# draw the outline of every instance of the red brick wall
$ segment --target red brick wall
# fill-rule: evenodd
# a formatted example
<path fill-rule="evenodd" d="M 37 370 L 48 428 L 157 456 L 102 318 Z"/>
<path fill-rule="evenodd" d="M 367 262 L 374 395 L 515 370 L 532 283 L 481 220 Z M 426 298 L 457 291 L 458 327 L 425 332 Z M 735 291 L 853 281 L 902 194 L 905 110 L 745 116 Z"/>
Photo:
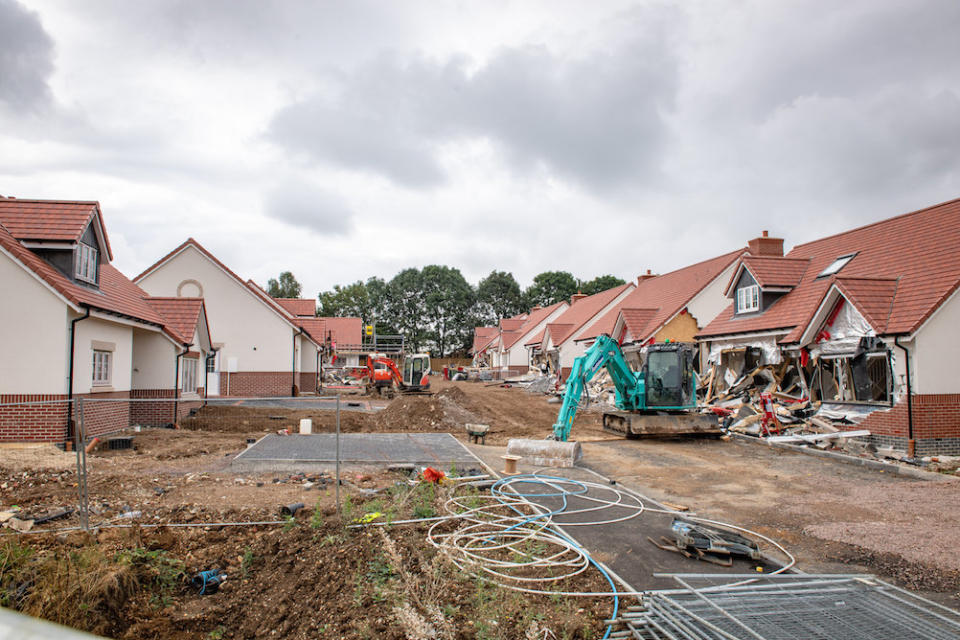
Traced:
<path fill-rule="evenodd" d="M 0 442 L 38 442 L 42 441 L 61 442 L 65 440 L 67 433 L 67 425 L 68 405 L 65 394 L 44 395 L 28 394 L 0 394 Z M 9 403 L 36 403 L 14 405 Z"/>
<path fill-rule="evenodd" d="M 132 400 L 130 411 L 130 424 L 135 425 L 162 427 L 167 426 L 173 422 L 173 410 L 174 404 L 173 400 L 175 392 L 173 389 L 147 389 L 145 390 L 131 390 L 130 395 Z M 155 399 L 170 398 L 170 402 L 137 402 L 136 399 Z"/>
<path fill-rule="evenodd" d="M 310 372 L 305 373 L 301 373 L 300 376 L 301 385 L 300 390 L 303 392 L 308 392 L 312 393 L 316 391 L 317 379 L 316 373 Z"/>
<path fill-rule="evenodd" d="M 290 371 L 284 372 L 246 372 L 220 373 L 220 390 L 222 396 L 245 397 L 269 397 L 290 396 L 293 377 Z M 227 392 L 229 378 L 229 395 Z"/>
<path fill-rule="evenodd" d="M 914 439 L 937 438 L 960 438 L 960 394 L 928 394 L 913 396 Z M 908 437 L 908 418 L 906 397 L 888 411 L 879 410 L 870 414 L 858 427 L 869 430 L 874 434 L 904 437 Z"/>
<path fill-rule="evenodd" d="M 130 415 L 131 407 L 129 391 L 117 391 L 89 394 L 77 394 L 83 398 L 83 436 L 87 439 L 123 429 L 130 425 Z"/>

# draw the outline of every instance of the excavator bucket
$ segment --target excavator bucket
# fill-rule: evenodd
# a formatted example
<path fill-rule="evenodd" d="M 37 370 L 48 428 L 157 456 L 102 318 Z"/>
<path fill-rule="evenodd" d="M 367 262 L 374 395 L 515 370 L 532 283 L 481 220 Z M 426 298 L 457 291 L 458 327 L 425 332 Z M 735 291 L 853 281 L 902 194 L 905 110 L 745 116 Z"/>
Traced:
<path fill-rule="evenodd" d="M 540 440 L 530 439 L 509 439 L 507 449 L 507 455 L 520 456 L 522 463 L 535 466 L 564 467 L 573 467 L 582 456 L 581 446 L 577 441 L 561 441 L 544 439 Z"/>

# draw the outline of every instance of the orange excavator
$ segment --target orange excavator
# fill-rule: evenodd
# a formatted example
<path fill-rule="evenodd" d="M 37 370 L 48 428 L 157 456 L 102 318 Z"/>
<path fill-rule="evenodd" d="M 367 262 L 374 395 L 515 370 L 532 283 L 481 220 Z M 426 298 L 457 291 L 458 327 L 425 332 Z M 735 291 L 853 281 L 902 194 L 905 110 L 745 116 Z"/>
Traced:
<path fill-rule="evenodd" d="M 375 391 L 381 395 L 390 396 L 397 392 L 406 394 L 429 393 L 430 354 L 415 354 L 404 357 L 402 374 L 393 360 L 380 353 L 371 353 L 366 356 L 366 364 L 363 375 L 367 392 Z"/>

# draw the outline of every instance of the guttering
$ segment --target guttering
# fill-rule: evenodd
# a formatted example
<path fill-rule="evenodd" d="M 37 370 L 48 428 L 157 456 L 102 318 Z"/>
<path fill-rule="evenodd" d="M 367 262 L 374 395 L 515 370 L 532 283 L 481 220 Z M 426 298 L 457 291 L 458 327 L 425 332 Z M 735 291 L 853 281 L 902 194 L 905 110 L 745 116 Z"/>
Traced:
<path fill-rule="evenodd" d="M 296 363 L 297 358 L 296 341 L 297 337 L 303 335 L 304 331 L 302 327 L 300 327 L 297 332 L 293 334 L 292 341 L 292 375 L 291 396 L 294 397 L 298 396 L 296 381 Z"/>
<path fill-rule="evenodd" d="M 75 340 L 76 326 L 78 322 L 90 317 L 91 310 L 89 306 L 84 306 L 85 310 L 84 315 L 71 321 L 68 373 L 68 419 L 67 424 L 68 428 L 67 439 L 72 441 L 74 435 L 73 410 L 73 401 L 74 361 Z"/>
<path fill-rule="evenodd" d="M 174 401 L 173 424 L 175 428 L 177 428 L 178 422 L 178 403 L 180 395 L 180 364 L 181 358 L 189 352 L 189 347 L 193 345 L 185 342 L 183 351 L 177 354 L 175 360 L 175 372 Z"/>
<path fill-rule="evenodd" d="M 899 343 L 900 336 L 894 336 L 894 345 L 903 351 L 905 358 L 907 397 L 908 427 L 908 435 L 907 452 L 909 457 L 913 457 L 915 452 L 915 444 L 913 422 L 912 399 L 912 389 L 910 365 L 910 354 L 906 347 Z"/>

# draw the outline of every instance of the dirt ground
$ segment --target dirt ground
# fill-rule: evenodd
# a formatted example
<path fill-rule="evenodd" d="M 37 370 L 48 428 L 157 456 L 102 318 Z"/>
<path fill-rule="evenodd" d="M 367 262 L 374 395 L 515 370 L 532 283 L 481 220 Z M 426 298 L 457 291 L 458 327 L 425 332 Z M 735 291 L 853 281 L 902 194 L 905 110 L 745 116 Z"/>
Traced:
<path fill-rule="evenodd" d="M 45 557 L 65 562 L 95 554 L 114 571 L 119 558 L 138 558 L 123 565 L 139 569 L 103 592 L 72 592 L 85 613 L 60 620 L 68 624 L 116 638 L 264 638 L 269 637 L 404 638 L 404 624 L 443 624 L 430 617 L 427 603 L 440 607 L 456 638 L 519 638 L 537 621 L 524 613 L 552 609 L 557 637 L 590 638 L 609 609 L 609 602 L 493 594 L 461 576 L 433 573 L 434 558 L 417 527 L 390 529 L 411 576 L 384 565 L 382 538 L 348 533 L 334 514 L 332 478 L 316 472 L 241 474 L 229 471 L 229 461 L 252 440 L 282 429 L 296 429 L 301 417 L 313 418 L 315 431 L 333 431 L 336 419 L 333 411 L 222 406 L 205 408 L 179 430 L 152 429 L 133 434 L 133 450 L 96 450 L 88 458 L 91 523 L 197 523 L 278 520 L 280 506 L 302 501 L 296 525 L 102 530 L 93 540 L 79 533 L 13 535 L 0 528 L 0 604 L 56 620 L 65 603 L 54 598 L 23 600 L 24 584 L 41 584 L 36 574 L 26 579 L 11 570 L 12 542 L 30 550 L 35 573 Z M 915 480 L 738 441 L 705 440 L 629 441 L 602 432 L 598 409 L 579 412 L 572 436 L 584 444 L 584 465 L 656 499 L 685 504 L 702 515 L 749 527 L 783 542 L 807 572 L 868 571 L 955 607 L 960 603 L 960 561 L 955 551 L 960 522 L 960 482 Z M 466 441 L 465 423 L 489 423 L 488 448 L 502 447 L 510 437 L 542 438 L 551 432 L 559 406 L 520 388 L 437 380 L 430 396 L 399 396 L 377 412 L 341 411 L 342 431 L 447 431 Z M 77 504 L 76 456 L 43 447 L 28 449 L 0 448 L 0 506 L 18 505 L 26 515 Z M 157 558 L 178 562 L 186 576 L 205 568 L 222 567 L 232 576 L 221 593 L 201 597 L 179 581 L 158 598 Z M 370 494 L 399 481 L 395 474 L 369 469 L 347 472 L 342 491 L 355 505 L 380 499 Z M 78 525 L 78 516 L 72 515 L 36 526 L 57 529 Z M 419 607 L 413 614 L 395 609 L 403 601 Z"/>

